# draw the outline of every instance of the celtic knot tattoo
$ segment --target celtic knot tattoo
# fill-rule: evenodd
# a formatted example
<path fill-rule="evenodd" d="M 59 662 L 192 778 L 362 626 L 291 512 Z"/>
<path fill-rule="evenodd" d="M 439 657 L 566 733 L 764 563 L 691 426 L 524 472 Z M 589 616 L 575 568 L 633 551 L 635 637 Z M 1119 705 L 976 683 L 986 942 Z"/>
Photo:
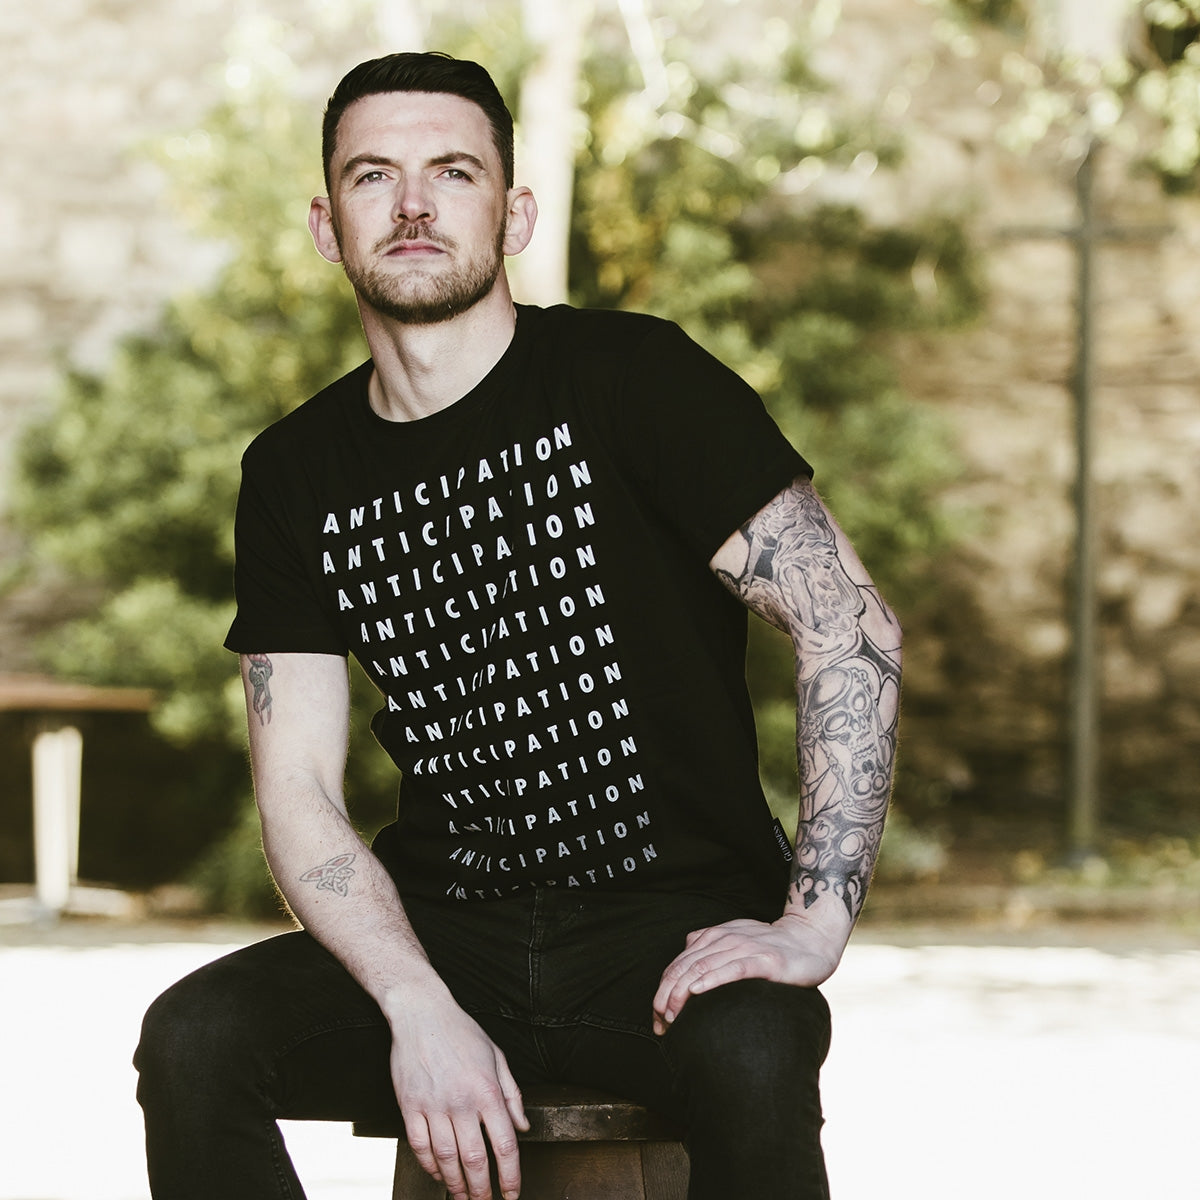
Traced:
<path fill-rule="evenodd" d="M 330 891 L 340 896 L 347 896 L 349 880 L 356 873 L 350 866 L 356 856 L 352 853 L 345 853 L 331 858 L 321 865 L 313 868 L 300 876 L 300 882 L 314 882 L 318 891 Z"/>

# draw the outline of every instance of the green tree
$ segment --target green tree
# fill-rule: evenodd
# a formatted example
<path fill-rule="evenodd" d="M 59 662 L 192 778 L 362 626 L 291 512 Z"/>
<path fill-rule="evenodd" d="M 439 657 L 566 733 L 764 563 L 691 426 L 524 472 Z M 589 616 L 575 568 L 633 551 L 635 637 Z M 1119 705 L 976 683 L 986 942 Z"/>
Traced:
<path fill-rule="evenodd" d="M 890 597 L 903 607 L 929 591 L 929 563 L 953 533 L 936 496 L 955 464 L 935 418 L 899 395 L 878 340 L 896 327 L 948 324 L 970 313 L 977 302 L 971 260 L 957 224 L 942 214 L 901 229 L 874 229 L 855 208 L 808 201 L 805 188 L 822 174 L 888 167 L 897 151 L 873 136 L 871 122 L 810 73 L 804 40 L 781 22 L 756 56 L 717 55 L 678 32 L 661 43 L 658 63 L 632 60 L 612 17 L 598 20 L 584 77 L 587 133 L 577 160 L 569 284 L 577 303 L 642 308 L 675 319 L 758 388 L 785 429 L 819 466 L 821 485 Z M 58 631 L 46 651 L 49 663 L 102 682 L 153 684 L 165 697 L 155 719 L 160 732 L 181 744 L 220 740 L 239 757 L 245 731 L 240 688 L 220 643 L 231 616 L 231 523 L 241 451 L 257 431 L 362 359 L 365 350 L 347 285 L 312 250 L 305 228 L 306 199 L 321 188 L 315 117 L 278 88 L 261 87 L 220 106 L 199 130 L 162 148 L 182 211 L 200 233 L 227 248 L 225 265 L 211 287 L 175 298 L 155 333 L 125 342 L 103 375 L 69 374 L 56 412 L 29 431 L 22 449 L 16 511 L 33 549 L 99 593 L 101 603 Z M 751 668 L 764 732 L 764 774 L 782 809 L 796 793 L 789 652 L 757 629 Z M 372 689 L 359 688 L 348 792 L 361 824 L 382 822 L 393 790 L 385 762 L 366 743 Z M 479 28 L 448 34 L 439 44 L 490 62 L 512 102 L 525 49 L 516 22 L 499 20 L 486 50 Z M 241 870 L 210 863 L 204 872 L 214 895 L 241 906 L 264 902 Z M 253 822 L 232 816 L 239 864 L 256 854 Z M 655 95 L 645 86 L 648 69 L 663 84 Z"/>

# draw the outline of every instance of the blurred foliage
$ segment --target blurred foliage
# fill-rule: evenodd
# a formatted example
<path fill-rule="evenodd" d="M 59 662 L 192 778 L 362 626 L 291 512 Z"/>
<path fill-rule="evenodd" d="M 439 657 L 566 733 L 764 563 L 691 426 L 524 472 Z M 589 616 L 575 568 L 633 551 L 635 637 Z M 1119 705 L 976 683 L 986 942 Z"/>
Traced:
<path fill-rule="evenodd" d="M 1200 891 L 1200 839 L 1192 837 L 1157 835 L 1137 839 L 1115 838 L 1106 842 L 1098 853 L 1069 866 L 1047 859 L 1035 851 L 1026 849 L 1014 856 L 1011 868 L 1012 879 L 1024 885 L 1110 890 L 1114 892 L 1151 890 L 1165 903 L 1175 897 L 1195 897 Z"/>
<path fill-rule="evenodd" d="M 935 883 L 948 866 L 950 857 L 945 834 L 936 830 L 915 825 L 903 811 L 894 808 L 889 817 L 877 865 L 875 879 L 887 883 Z"/>
<path fill-rule="evenodd" d="M 1103 8 L 1090 17 L 1092 23 L 1111 20 L 1114 52 L 1101 59 L 1092 50 L 1072 45 L 1071 30 L 1057 30 L 1053 12 L 1029 0 L 933 0 L 951 19 L 942 32 L 947 39 L 962 48 L 962 30 L 981 25 L 998 26 L 1014 40 L 1002 59 L 1002 81 L 1018 93 L 1018 113 L 1000 132 L 1000 139 L 1018 152 L 1060 138 L 1067 157 L 1078 158 L 1092 141 L 1112 142 L 1156 171 L 1168 190 L 1194 190 L 1200 161 L 1200 0 L 1126 0 L 1124 13 Z M 1084 10 L 1077 10 L 1066 19 L 1084 22 Z"/>
<path fill-rule="evenodd" d="M 1172 188 L 1192 190 L 1196 185 L 1197 168 L 1200 163 L 1200 0 L 1151 0 L 1142 7 L 1146 40 L 1143 51 L 1135 56 L 1131 93 L 1142 106 L 1160 120 L 1161 132 L 1150 158 Z"/>
<path fill-rule="evenodd" d="M 752 52 L 716 54 L 687 20 L 659 23 L 665 92 L 653 102 L 619 29 L 599 18 L 583 83 L 587 134 L 578 154 L 570 286 L 575 303 L 648 310 L 675 320 L 758 389 L 782 426 L 818 468 L 818 482 L 891 601 L 903 610 L 934 601 L 937 556 L 956 531 L 938 496 L 957 468 L 947 434 L 933 414 L 899 395 L 880 341 L 890 330 L 946 326 L 972 315 L 980 299 L 973 259 L 959 225 L 946 214 L 929 214 L 902 228 L 875 228 L 851 205 L 821 203 L 814 183 L 889 168 L 898 151 L 875 136 L 873 122 L 811 73 L 804 22 L 777 22 Z M 266 78 L 242 86 L 197 129 L 157 148 L 180 210 L 198 232 L 225 248 L 224 266 L 209 289 L 176 297 L 155 333 L 124 342 L 103 376 L 70 373 L 55 413 L 28 432 L 21 451 L 15 509 L 35 556 L 102 590 L 104 601 L 58 632 L 45 648 L 48 665 L 79 678 L 156 686 L 166 698 L 154 718 L 161 733 L 181 745 L 219 738 L 239 757 L 245 732 L 241 689 L 221 642 L 231 616 L 232 520 L 241 451 L 257 431 L 364 358 L 365 350 L 349 288 L 312 248 L 305 227 L 308 198 L 321 187 L 316 113 L 288 98 L 287 80 Z M 762 721 L 764 778 L 782 810 L 795 803 L 795 758 L 790 650 L 756 622 L 750 669 Z M 251 804 L 245 803 L 226 842 L 210 851 L 197 877 L 219 907 L 259 913 L 278 907 L 264 876 Z M 377 697 L 354 669 L 356 703 L 347 789 L 356 819 L 370 830 L 387 818 L 395 776 L 366 730 Z M 437 45 L 488 62 L 512 103 L 526 52 L 512 9 L 496 4 L 489 25 L 447 34 Z"/>
<path fill-rule="evenodd" d="M 235 812 L 232 826 L 221 839 L 207 849 L 190 873 L 189 881 L 198 890 L 208 909 L 252 920 L 270 920 L 288 912 L 287 905 L 273 884 L 263 851 L 258 813 L 253 803 L 247 801 Z"/>
<path fill-rule="evenodd" d="M 954 7 L 966 17 L 1008 29 L 1021 28 L 1026 24 L 1027 16 L 1023 0 L 952 0 Z"/>
<path fill-rule="evenodd" d="M 177 205 L 200 235 L 222 239 L 227 261 L 211 289 L 175 298 L 155 332 L 123 342 L 102 377 L 70 372 L 55 412 L 23 437 L 13 501 L 14 518 L 32 537 L 37 557 L 105 589 L 108 598 L 98 610 L 57 631 L 45 650 L 49 666 L 81 678 L 158 687 L 168 698 L 154 717 L 160 731 L 183 743 L 217 729 L 240 741 L 244 717 L 230 658 L 218 650 L 231 618 L 232 527 L 241 452 L 258 431 L 365 356 L 356 310 L 333 272 L 321 271 L 305 231 L 306 207 L 297 186 L 320 170 L 314 133 L 283 97 L 266 92 L 217 109 L 201 131 L 168 140 L 159 155 L 172 177 Z"/>

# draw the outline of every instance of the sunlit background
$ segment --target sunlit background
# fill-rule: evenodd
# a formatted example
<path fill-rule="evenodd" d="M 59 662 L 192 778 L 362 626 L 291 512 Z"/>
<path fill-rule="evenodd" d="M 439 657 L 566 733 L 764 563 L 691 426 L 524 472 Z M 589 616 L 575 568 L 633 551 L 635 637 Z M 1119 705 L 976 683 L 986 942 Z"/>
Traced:
<path fill-rule="evenodd" d="M 221 642 L 230 617 L 231 520 L 241 451 L 253 434 L 366 355 L 344 279 L 313 251 L 303 222 L 320 182 L 318 126 L 325 97 L 349 65 L 396 48 L 441 47 L 489 66 L 519 119 L 518 173 L 540 199 L 538 236 L 512 268 L 518 300 L 646 309 L 674 319 L 754 385 L 801 452 L 906 627 L 905 713 L 895 807 L 863 929 L 832 986 L 840 1033 L 826 1076 L 834 1197 L 1120 1196 L 1152 1190 L 1200 1192 L 1200 1170 L 1184 1153 L 1197 1062 L 1200 856 L 1200 0 L 254 0 L 45 0 L 0 9 L 0 867 L 0 1039 L 8 1082 L 0 1112 L 0 1200 L 95 1200 L 144 1196 L 128 1057 L 144 1002 L 189 965 L 264 929 L 276 906 L 261 858 L 245 767 L 241 692 Z M 795 817 L 794 720 L 787 649 L 759 627 L 750 658 L 768 796 L 786 822 Z M 79 861 L 59 858 L 65 892 L 34 891 L 33 746 L 42 746 L 42 781 L 70 770 L 80 743 L 82 739 Z M 306 1129 L 316 1198 L 382 1195 L 388 1150 L 335 1129 Z M 349 800 L 367 833 L 387 820 L 396 782 L 366 731 L 373 698 L 359 688 Z M 64 1125 L 87 1154 L 63 1154 Z"/>

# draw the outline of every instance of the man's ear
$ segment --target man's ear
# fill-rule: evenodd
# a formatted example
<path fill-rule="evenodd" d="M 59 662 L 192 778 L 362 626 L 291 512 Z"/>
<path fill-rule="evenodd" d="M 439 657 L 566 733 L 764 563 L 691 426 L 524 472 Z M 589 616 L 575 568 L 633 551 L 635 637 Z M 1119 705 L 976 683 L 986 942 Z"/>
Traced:
<path fill-rule="evenodd" d="M 325 197 L 316 197 L 311 201 L 308 219 L 308 225 L 317 249 L 326 260 L 333 263 L 341 263 L 342 257 L 335 227 L 330 201 Z"/>
<path fill-rule="evenodd" d="M 519 254 L 528 244 L 532 236 L 537 217 L 537 205 L 531 190 L 526 187 L 515 187 L 507 192 L 507 217 L 503 247 L 504 254 L 509 256 Z"/>

